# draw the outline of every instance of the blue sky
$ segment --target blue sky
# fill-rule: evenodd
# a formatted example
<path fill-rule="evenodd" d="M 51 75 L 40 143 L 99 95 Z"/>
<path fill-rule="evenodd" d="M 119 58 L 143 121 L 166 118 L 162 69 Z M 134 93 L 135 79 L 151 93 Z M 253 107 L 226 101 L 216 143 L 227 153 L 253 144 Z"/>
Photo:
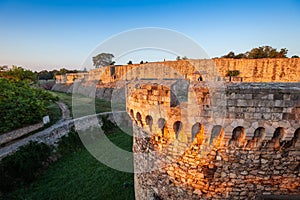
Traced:
<path fill-rule="evenodd" d="M 136 28 L 149 27 L 158 27 L 170 29 L 181 32 L 196 41 L 207 53 L 211 57 L 221 56 L 232 50 L 237 53 L 246 51 L 258 46 L 267 45 L 277 48 L 286 47 L 289 51 L 288 55 L 300 55 L 300 1 L 291 0 L 279 1 L 229 1 L 173 0 L 143 0 L 135 1 L 125 0 L 121 1 L 113 0 L 101 1 L 79 0 L 28 0 L 0 0 L 0 65 L 18 65 L 35 70 L 60 68 L 62 67 L 83 69 L 82 64 L 93 49 L 103 41 L 120 32 Z M 159 60 L 165 58 L 170 59 L 174 58 L 163 54 L 161 58 L 154 57 Z M 140 59 L 148 59 L 144 57 Z"/>

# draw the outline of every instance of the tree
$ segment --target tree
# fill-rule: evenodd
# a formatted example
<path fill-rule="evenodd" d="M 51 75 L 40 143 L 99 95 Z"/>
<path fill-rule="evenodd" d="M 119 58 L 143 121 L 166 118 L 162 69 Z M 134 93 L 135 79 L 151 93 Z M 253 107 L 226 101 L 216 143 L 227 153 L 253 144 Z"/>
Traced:
<path fill-rule="evenodd" d="M 130 65 L 133 64 L 131 60 L 126 64 Z"/>
<path fill-rule="evenodd" d="M 234 58 L 235 57 L 235 53 L 232 51 L 231 51 L 226 55 L 222 56 L 222 58 Z"/>
<path fill-rule="evenodd" d="M 237 59 L 246 58 L 251 59 L 270 58 L 287 58 L 287 54 L 288 50 L 285 48 L 283 48 L 279 51 L 278 52 L 276 48 L 272 48 L 271 46 L 261 46 L 263 47 L 254 48 L 249 51 L 248 51 L 245 53 L 241 53 L 237 55 L 232 51 L 230 52 L 226 55 L 222 56 L 222 58 L 232 58 Z"/>
<path fill-rule="evenodd" d="M 38 80 L 49 80 L 54 79 L 54 72 L 52 71 L 43 70 L 39 72 L 37 72 Z"/>
<path fill-rule="evenodd" d="M 295 55 L 294 55 L 290 58 L 299 58 L 299 56 Z"/>
<path fill-rule="evenodd" d="M 2 66 L 0 66 L 0 72 L 3 72 L 7 70 L 8 68 L 8 66 L 4 65 Z"/>
<path fill-rule="evenodd" d="M 240 71 L 238 70 L 228 70 L 226 74 L 226 76 L 230 76 L 230 77 L 234 76 L 238 76 L 240 73 Z"/>
<path fill-rule="evenodd" d="M 287 54 L 288 50 L 286 48 L 282 48 L 279 53 L 277 57 L 278 58 L 287 58 Z"/>
<path fill-rule="evenodd" d="M 181 58 L 183 59 L 181 60 L 185 60 L 189 59 L 185 56 Z"/>
<path fill-rule="evenodd" d="M 177 62 L 179 60 L 181 60 L 181 58 L 182 57 L 178 56 L 176 58 Z"/>
<path fill-rule="evenodd" d="M 35 73 L 29 70 L 27 70 L 21 67 L 13 66 L 11 69 L 7 70 L 4 71 L 0 73 L 0 77 L 5 77 L 3 78 L 10 79 L 16 81 L 25 81 L 30 83 L 33 82 L 37 82 L 37 77 Z"/>
<path fill-rule="evenodd" d="M 239 54 L 234 56 L 234 59 L 238 59 L 245 58 L 245 54 L 241 53 Z"/>
<path fill-rule="evenodd" d="M 144 60 L 140 61 L 140 65 L 141 64 L 145 63 L 142 61 Z"/>
<path fill-rule="evenodd" d="M 110 65 L 112 62 L 112 58 L 114 58 L 114 55 L 109 53 L 103 53 L 99 54 L 95 56 L 91 59 L 93 59 L 93 65 L 96 67 L 94 68 L 98 68 L 104 66 Z"/>
<path fill-rule="evenodd" d="M 12 79 L 0 78 L 0 133 L 6 132 L 23 126 L 35 123 L 41 121 L 43 116 L 47 114 L 46 108 L 50 102 L 59 100 L 48 92 L 44 90 L 37 88 L 31 87 L 27 81 L 23 81 L 17 80 Z"/>
<path fill-rule="evenodd" d="M 287 56 L 286 57 L 288 50 L 285 48 L 283 48 L 278 52 L 276 48 L 272 48 L 271 46 L 261 46 L 263 47 L 254 48 L 249 52 L 247 54 L 247 58 L 253 59 L 264 58 L 286 58 Z"/>

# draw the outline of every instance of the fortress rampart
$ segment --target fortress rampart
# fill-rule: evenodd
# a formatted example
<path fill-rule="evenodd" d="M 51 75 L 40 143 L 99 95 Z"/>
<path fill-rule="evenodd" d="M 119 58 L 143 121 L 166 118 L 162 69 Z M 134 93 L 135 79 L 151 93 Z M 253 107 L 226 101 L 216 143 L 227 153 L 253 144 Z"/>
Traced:
<path fill-rule="evenodd" d="M 168 81 L 161 84 L 154 84 L 149 81 L 140 81 L 139 84 L 128 85 L 127 111 L 134 121 L 134 152 L 150 154 L 155 152 L 156 168 L 152 171 L 135 175 L 136 199 L 256 199 L 261 196 L 271 195 L 285 195 L 300 194 L 300 142 L 299 138 L 300 132 L 300 83 L 248 83 L 228 84 L 221 90 L 216 90 L 209 88 L 204 84 L 190 84 L 187 88 L 181 83 L 181 89 L 186 90 L 187 98 L 183 98 L 184 91 L 176 91 L 177 81 Z M 142 171 L 149 168 L 148 159 L 135 156 L 135 166 L 137 171 Z M 220 115 L 215 115 L 223 110 L 227 111 Z"/>
<path fill-rule="evenodd" d="M 171 61 L 120 66 L 108 66 L 93 70 L 86 74 L 76 74 L 61 76 L 57 81 L 58 85 L 62 85 L 68 90 L 73 87 L 73 82 L 80 82 L 79 91 L 90 96 L 89 87 L 96 87 L 96 97 L 111 99 L 113 91 L 120 90 L 120 95 L 126 89 L 126 109 L 133 122 L 134 142 L 133 149 L 134 153 L 142 153 L 144 157 L 139 154 L 134 154 L 135 172 L 145 172 L 135 174 L 135 189 L 136 199 L 267 199 L 269 195 L 275 195 L 274 199 L 281 195 L 288 195 L 287 199 L 299 199 L 300 191 L 300 91 L 300 59 L 231 59 L 189 60 Z M 231 70 L 238 70 L 240 74 L 229 82 L 226 73 Z"/>
<path fill-rule="evenodd" d="M 243 82 L 300 82 L 300 59 L 298 58 L 259 59 L 223 59 L 212 59 L 190 60 L 169 61 L 161 62 L 154 62 L 142 64 L 135 64 L 120 66 L 107 66 L 92 70 L 87 73 L 83 73 L 60 75 L 56 75 L 56 83 L 70 84 L 83 79 L 87 81 L 99 81 L 99 84 L 111 83 L 120 80 L 133 80 L 138 75 L 142 77 L 153 78 L 160 78 L 156 76 L 172 78 L 187 78 L 191 80 L 194 80 L 202 76 L 205 81 L 205 75 L 201 72 L 209 70 L 210 66 L 215 65 L 216 67 L 219 78 L 225 78 L 228 70 L 238 70 L 240 73 L 239 77 L 241 78 Z M 170 72 L 170 68 L 174 69 L 174 71 Z M 167 66 L 168 70 L 164 70 Z"/>

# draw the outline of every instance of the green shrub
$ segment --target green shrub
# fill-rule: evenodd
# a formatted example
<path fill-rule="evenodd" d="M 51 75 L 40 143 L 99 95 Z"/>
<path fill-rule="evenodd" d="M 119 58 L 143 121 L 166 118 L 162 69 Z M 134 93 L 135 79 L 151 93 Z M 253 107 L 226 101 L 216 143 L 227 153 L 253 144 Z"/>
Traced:
<path fill-rule="evenodd" d="M 24 81 L 20 81 L 10 80 L 4 78 L 0 78 L 0 133 L 7 132 L 20 127 L 36 123 L 41 121 L 43 116 L 47 114 L 47 106 L 52 102 L 58 100 L 58 98 L 53 96 L 52 94 L 44 90 L 36 88 L 31 87 L 28 83 Z"/>
<path fill-rule="evenodd" d="M 238 70 L 228 70 L 226 74 L 226 76 L 238 76 L 240 73 L 240 71 Z"/>
<path fill-rule="evenodd" d="M 68 134 L 64 136 L 59 139 L 58 144 L 57 153 L 61 155 L 65 155 L 76 152 L 84 148 L 84 146 L 77 132 L 73 127 Z M 107 115 L 101 117 L 102 121 L 103 122 L 101 127 L 104 133 L 105 134 L 109 134 L 113 133 L 122 132 L 121 131 L 117 125 L 109 120 Z M 92 128 L 88 129 L 81 133 L 83 137 L 84 137 L 87 144 L 91 144 L 101 138 L 102 136 L 100 132 L 96 131 Z"/>
<path fill-rule="evenodd" d="M 104 134 L 108 134 L 117 132 L 118 130 L 119 132 L 119 127 L 113 122 L 108 119 L 108 115 L 103 116 L 101 117 L 102 123 L 101 129 L 104 131 Z"/>
<path fill-rule="evenodd" d="M 76 132 L 73 127 L 68 134 L 60 138 L 58 142 L 58 147 L 57 152 L 61 155 L 65 155 L 76 152 L 77 151 L 83 148 L 83 145 L 79 136 L 77 132 Z"/>
<path fill-rule="evenodd" d="M 24 146 L 20 147 L 20 149 L 13 154 L 6 157 L 1 160 L 0 165 L 0 190 L 3 192 L 7 192 L 12 190 L 21 185 L 29 183 L 33 181 L 37 177 L 38 173 L 51 154 L 53 149 L 49 146 L 43 143 L 31 142 Z"/>

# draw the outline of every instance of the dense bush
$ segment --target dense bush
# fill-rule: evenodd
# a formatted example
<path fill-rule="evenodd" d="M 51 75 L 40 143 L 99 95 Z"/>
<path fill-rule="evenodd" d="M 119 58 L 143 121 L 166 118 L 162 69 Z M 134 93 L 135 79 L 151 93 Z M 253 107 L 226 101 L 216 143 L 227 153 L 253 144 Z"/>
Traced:
<path fill-rule="evenodd" d="M 270 46 L 262 46 L 260 47 L 251 49 L 251 50 L 244 53 L 242 53 L 235 55 L 236 54 L 232 51 L 230 52 L 226 55 L 222 56 L 222 58 L 230 58 L 239 59 L 244 58 L 251 59 L 270 58 L 287 58 L 287 54 L 288 50 L 286 48 L 282 48 L 278 51 L 277 49 Z"/>
<path fill-rule="evenodd" d="M 58 147 L 57 152 L 61 155 L 66 155 L 77 151 L 83 148 L 83 145 L 79 136 L 77 132 L 72 128 L 69 133 L 61 138 L 60 139 L 58 143 Z"/>
<path fill-rule="evenodd" d="M 79 136 L 77 131 L 75 131 L 73 127 L 68 134 L 68 135 L 63 136 L 58 142 L 58 147 L 57 152 L 61 155 L 65 155 L 76 152 L 77 151 L 83 148 L 84 146 Z M 120 132 L 120 130 L 118 126 L 114 123 L 108 119 L 108 116 L 103 116 L 101 117 L 102 121 L 102 124 L 101 129 L 103 130 L 104 134 L 108 134 Z M 85 142 L 89 143 L 90 144 L 94 142 L 101 137 L 101 133 L 96 131 L 92 129 L 90 131 L 89 129 L 81 133 L 85 138 Z"/>
<path fill-rule="evenodd" d="M 13 65 L 11 69 L 9 69 L 5 66 L 2 66 L 0 69 L 0 77 L 4 77 L 4 78 L 16 81 L 23 81 L 31 83 L 36 83 L 37 81 L 37 77 L 35 73 L 29 70 L 27 70 L 21 67 L 14 66 Z"/>
<path fill-rule="evenodd" d="M 12 190 L 21 185 L 30 183 L 35 179 L 38 173 L 43 166 L 43 163 L 50 157 L 53 148 L 43 143 L 31 142 L 26 145 L 21 147 L 17 152 L 2 159 L 0 163 L 0 188 L 1 192 L 7 192 Z"/>
<path fill-rule="evenodd" d="M 226 76 L 238 76 L 240 74 L 239 70 L 228 70 L 226 74 Z"/>
<path fill-rule="evenodd" d="M 46 108 L 51 101 L 56 101 L 58 97 L 55 97 L 47 91 L 40 89 L 31 87 L 27 81 L 21 81 L 11 80 L 4 78 L 0 78 L 0 133 L 6 132 L 23 126 L 35 123 L 41 121 L 43 116 L 47 114 Z"/>
<path fill-rule="evenodd" d="M 119 132 L 119 128 L 115 123 L 108 119 L 108 115 L 103 116 L 101 117 L 102 123 L 101 129 L 103 130 L 104 134 L 108 134 L 117 132 L 118 130 Z"/>

